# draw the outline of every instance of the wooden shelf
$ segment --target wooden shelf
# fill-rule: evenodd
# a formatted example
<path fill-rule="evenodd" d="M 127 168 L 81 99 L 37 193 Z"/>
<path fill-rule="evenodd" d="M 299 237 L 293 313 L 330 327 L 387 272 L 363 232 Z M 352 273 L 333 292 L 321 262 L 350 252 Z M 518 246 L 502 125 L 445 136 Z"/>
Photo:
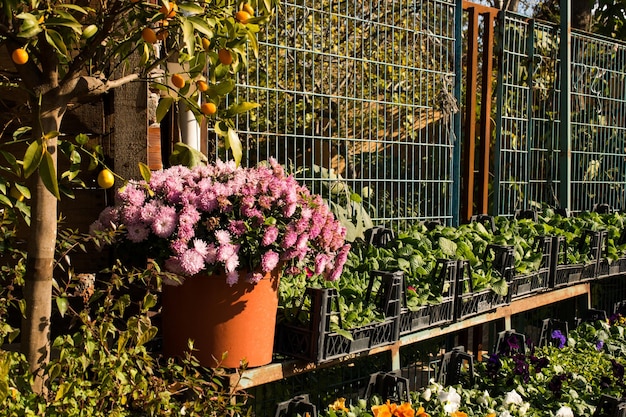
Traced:
<path fill-rule="evenodd" d="M 586 294 L 588 306 L 590 293 L 590 283 L 582 283 L 564 288 L 549 291 L 512 301 L 511 303 L 484 314 L 478 315 L 449 325 L 427 329 L 401 337 L 398 341 L 392 344 L 375 348 L 367 352 L 345 356 L 337 359 L 319 364 L 302 360 L 289 359 L 284 361 L 246 370 L 240 373 L 234 373 L 229 376 L 231 386 L 241 389 L 246 389 L 315 370 L 336 366 L 353 360 L 360 357 L 387 352 L 392 355 L 392 365 L 394 369 L 400 369 L 399 354 L 400 347 L 405 346 L 447 334 L 454 333 L 478 325 L 501 319 L 505 319 L 505 328 L 510 328 L 510 319 L 513 315 Z"/>

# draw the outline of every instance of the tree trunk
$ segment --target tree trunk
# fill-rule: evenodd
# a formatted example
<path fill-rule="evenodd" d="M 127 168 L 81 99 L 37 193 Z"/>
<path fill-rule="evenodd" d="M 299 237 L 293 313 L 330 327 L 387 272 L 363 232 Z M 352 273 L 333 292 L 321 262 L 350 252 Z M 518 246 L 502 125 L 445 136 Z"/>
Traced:
<path fill-rule="evenodd" d="M 25 316 L 22 321 L 21 342 L 21 349 L 30 365 L 30 369 L 34 376 L 33 389 L 42 395 L 45 391 L 45 369 L 50 357 L 50 320 L 52 305 L 52 287 L 53 269 L 57 231 L 57 198 L 46 189 L 38 170 L 31 178 L 30 186 L 32 195 L 31 218 L 28 245 L 28 254 L 25 278 L 24 298 L 26 302 Z M 40 120 L 34 120 L 33 133 L 33 139 L 41 137 L 48 132 L 59 130 L 62 114 L 58 111 L 48 112 L 42 111 Z M 48 151 L 52 156 L 56 173 L 57 159 L 57 138 L 48 139 L 47 146 Z"/>

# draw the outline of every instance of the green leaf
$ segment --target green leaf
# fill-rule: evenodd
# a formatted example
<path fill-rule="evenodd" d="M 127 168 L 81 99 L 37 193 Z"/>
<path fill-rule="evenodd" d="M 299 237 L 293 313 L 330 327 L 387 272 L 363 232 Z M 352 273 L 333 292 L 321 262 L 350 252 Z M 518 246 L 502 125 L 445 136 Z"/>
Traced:
<path fill-rule="evenodd" d="M 141 162 L 138 164 L 139 166 L 140 173 L 142 177 L 146 182 L 148 184 L 151 178 L 151 171 L 149 167 L 145 164 Z"/>
<path fill-rule="evenodd" d="M 493 291 L 497 294 L 501 296 L 506 296 L 508 292 L 508 285 L 505 279 L 503 278 L 495 280 L 491 283 L 491 287 Z"/>
<path fill-rule="evenodd" d="M 43 30 L 39 23 L 36 16 L 29 13 L 20 13 L 15 17 L 23 20 L 18 33 L 17 32 L 17 36 L 23 38 L 30 38 L 34 37 L 39 34 Z"/>
<path fill-rule="evenodd" d="M 137 341 L 137 346 L 139 346 L 143 345 L 151 340 L 156 336 L 158 330 L 156 327 L 152 327 L 147 330 L 141 333 L 138 338 Z"/>
<path fill-rule="evenodd" d="M 56 175 L 56 171 L 52 157 L 48 151 L 46 150 L 42 159 L 39 171 L 40 176 L 43 183 L 50 192 L 58 199 L 60 199 L 60 195 L 58 183 Z"/>
<path fill-rule="evenodd" d="M 33 129 L 32 128 L 28 126 L 24 126 L 19 128 L 14 131 L 12 136 L 14 140 L 17 140 L 18 139 L 25 134 L 31 131 Z"/>
<path fill-rule="evenodd" d="M 46 29 L 44 33 L 45 33 L 46 41 L 61 54 L 65 56 L 68 56 L 67 48 L 61 35 L 57 31 L 50 29 Z"/>
<path fill-rule="evenodd" d="M 456 255 L 457 245 L 456 243 L 451 240 L 442 236 L 438 238 L 438 243 L 441 249 L 444 254 L 450 257 L 454 257 Z"/>
<path fill-rule="evenodd" d="M 189 76 L 193 79 L 202 74 L 205 69 L 206 65 L 207 54 L 205 52 L 201 52 L 195 55 L 191 59 L 188 64 L 189 66 L 188 70 Z"/>
<path fill-rule="evenodd" d="M 46 26 L 47 28 L 57 26 L 70 28 L 74 30 L 78 34 L 80 34 L 82 30 L 82 25 L 72 17 L 68 14 L 63 13 L 66 16 L 51 17 L 45 20 Z"/>
<path fill-rule="evenodd" d="M 229 107 L 226 113 L 227 117 L 232 117 L 236 115 L 245 113 L 253 109 L 260 107 L 260 104 L 256 103 L 248 102 L 241 102 L 243 103 L 234 104 Z"/>
<path fill-rule="evenodd" d="M 175 100 L 171 97 L 163 97 L 159 102 L 156 111 L 156 121 L 159 122 L 165 117 L 168 112 L 174 101 Z"/>
<path fill-rule="evenodd" d="M 143 303 L 143 308 L 147 310 L 155 306 L 157 301 L 156 297 L 153 294 L 149 293 L 144 296 Z"/>
<path fill-rule="evenodd" d="M 65 397 L 71 390 L 73 383 L 69 383 L 65 382 L 61 384 L 60 384 L 57 391 L 55 398 L 55 401 L 58 401 Z"/>
<path fill-rule="evenodd" d="M 186 20 L 191 23 L 196 31 L 203 34 L 208 38 L 213 38 L 214 32 L 205 19 L 201 17 L 192 16 Z M 183 10 L 183 3 L 179 6 Z M 184 3 L 185 5 L 189 5 L 192 3 Z"/>
<path fill-rule="evenodd" d="M 0 194 L 0 203 L 1 203 L 8 207 L 13 207 L 13 204 L 9 198 L 4 194 Z"/>
<path fill-rule="evenodd" d="M 186 49 L 188 54 L 192 56 L 195 52 L 195 36 L 194 27 L 191 22 L 185 19 L 183 22 L 182 27 L 184 45 L 184 49 Z"/>
<path fill-rule="evenodd" d="M 82 133 L 80 134 L 78 134 L 75 138 L 76 143 L 82 146 L 86 145 L 89 141 L 89 137 L 86 134 Z"/>
<path fill-rule="evenodd" d="M 229 127 L 228 132 L 226 139 L 226 149 L 230 149 L 234 160 L 237 166 L 240 165 L 243 153 L 242 148 L 242 144 L 240 140 L 239 136 L 235 130 Z"/>
<path fill-rule="evenodd" d="M 24 174 L 25 178 L 29 178 L 37 169 L 41 163 L 45 149 L 40 141 L 33 141 L 28 147 L 25 154 L 23 164 L 24 162 Z"/>
<path fill-rule="evenodd" d="M 43 137 L 48 140 L 54 138 L 58 137 L 61 134 L 57 131 L 48 131 Z"/>
<path fill-rule="evenodd" d="M 59 312 L 63 318 L 68 309 L 69 305 L 67 298 L 59 296 L 60 297 L 56 297 L 56 304 L 59 311 Z"/>
<path fill-rule="evenodd" d="M 182 142 L 178 142 L 174 145 L 174 149 L 170 157 L 170 163 L 173 165 L 183 165 L 191 168 L 198 165 L 205 164 L 208 160 L 206 156 L 199 151 Z"/>
<path fill-rule="evenodd" d="M 14 183 L 14 185 L 17 189 L 25 198 L 29 199 L 31 198 L 31 194 L 29 188 L 25 186 L 18 183 Z"/>
<path fill-rule="evenodd" d="M 208 90 L 207 93 L 212 97 L 225 95 L 229 93 L 234 89 L 235 85 L 235 80 L 231 79 L 227 79 L 215 85 L 211 85 Z"/>
<path fill-rule="evenodd" d="M 253 52 L 255 59 L 258 59 L 258 52 L 259 46 L 257 38 L 255 33 L 249 32 L 248 33 L 248 39 L 250 42 L 250 48 Z"/>

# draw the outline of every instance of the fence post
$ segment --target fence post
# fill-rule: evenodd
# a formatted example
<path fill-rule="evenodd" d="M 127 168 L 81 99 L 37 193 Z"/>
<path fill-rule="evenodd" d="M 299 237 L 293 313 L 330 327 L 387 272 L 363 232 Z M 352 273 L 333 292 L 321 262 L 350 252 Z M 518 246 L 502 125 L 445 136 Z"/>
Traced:
<path fill-rule="evenodd" d="M 453 153 L 453 168 L 452 172 L 453 178 L 452 203 L 452 225 L 457 227 L 460 223 L 460 202 L 461 180 L 461 129 L 462 113 L 460 109 L 454 115 L 454 124 L 453 126 L 455 138 Z M 462 42 L 463 30 L 462 26 L 463 6 L 463 0 L 457 0 L 455 10 L 455 37 L 454 66 L 455 76 L 454 95 L 457 103 L 461 103 L 462 66 Z"/>
<path fill-rule="evenodd" d="M 571 63 L 571 0 L 564 0 L 560 2 L 560 41 L 559 45 L 560 59 L 560 112 L 559 110 L 560 121 L 559 185 L 558 194 L 560 208 L 567 209 L 571 209 L 571 130 L 571 79 L 570 69 Z"/>

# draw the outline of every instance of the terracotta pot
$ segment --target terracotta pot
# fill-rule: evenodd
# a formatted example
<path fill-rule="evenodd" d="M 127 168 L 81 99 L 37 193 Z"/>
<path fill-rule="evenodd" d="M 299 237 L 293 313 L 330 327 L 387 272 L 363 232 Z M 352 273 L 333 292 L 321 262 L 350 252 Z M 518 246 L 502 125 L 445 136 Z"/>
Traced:
<path fill-rule="evenodd" d="M 187 278 L 181 286 L 164 285 L 163 290 L 162 329 L 163 333 L 163 351 L 166 356 L 183 356 L 188 349 L 188 339 L 194 340 L 194 355 L 204 367 L 238 368 L 242 360 L 246 360 L 249 367 L 261 366 L 271 362 L 272 358 L 278 296 L 279 272 L 268 273 L 258 284 L 247 284 L 242 277 L 238 283 L 231 287 L 226 282 L 225 276 L 196 276 Z"/>

